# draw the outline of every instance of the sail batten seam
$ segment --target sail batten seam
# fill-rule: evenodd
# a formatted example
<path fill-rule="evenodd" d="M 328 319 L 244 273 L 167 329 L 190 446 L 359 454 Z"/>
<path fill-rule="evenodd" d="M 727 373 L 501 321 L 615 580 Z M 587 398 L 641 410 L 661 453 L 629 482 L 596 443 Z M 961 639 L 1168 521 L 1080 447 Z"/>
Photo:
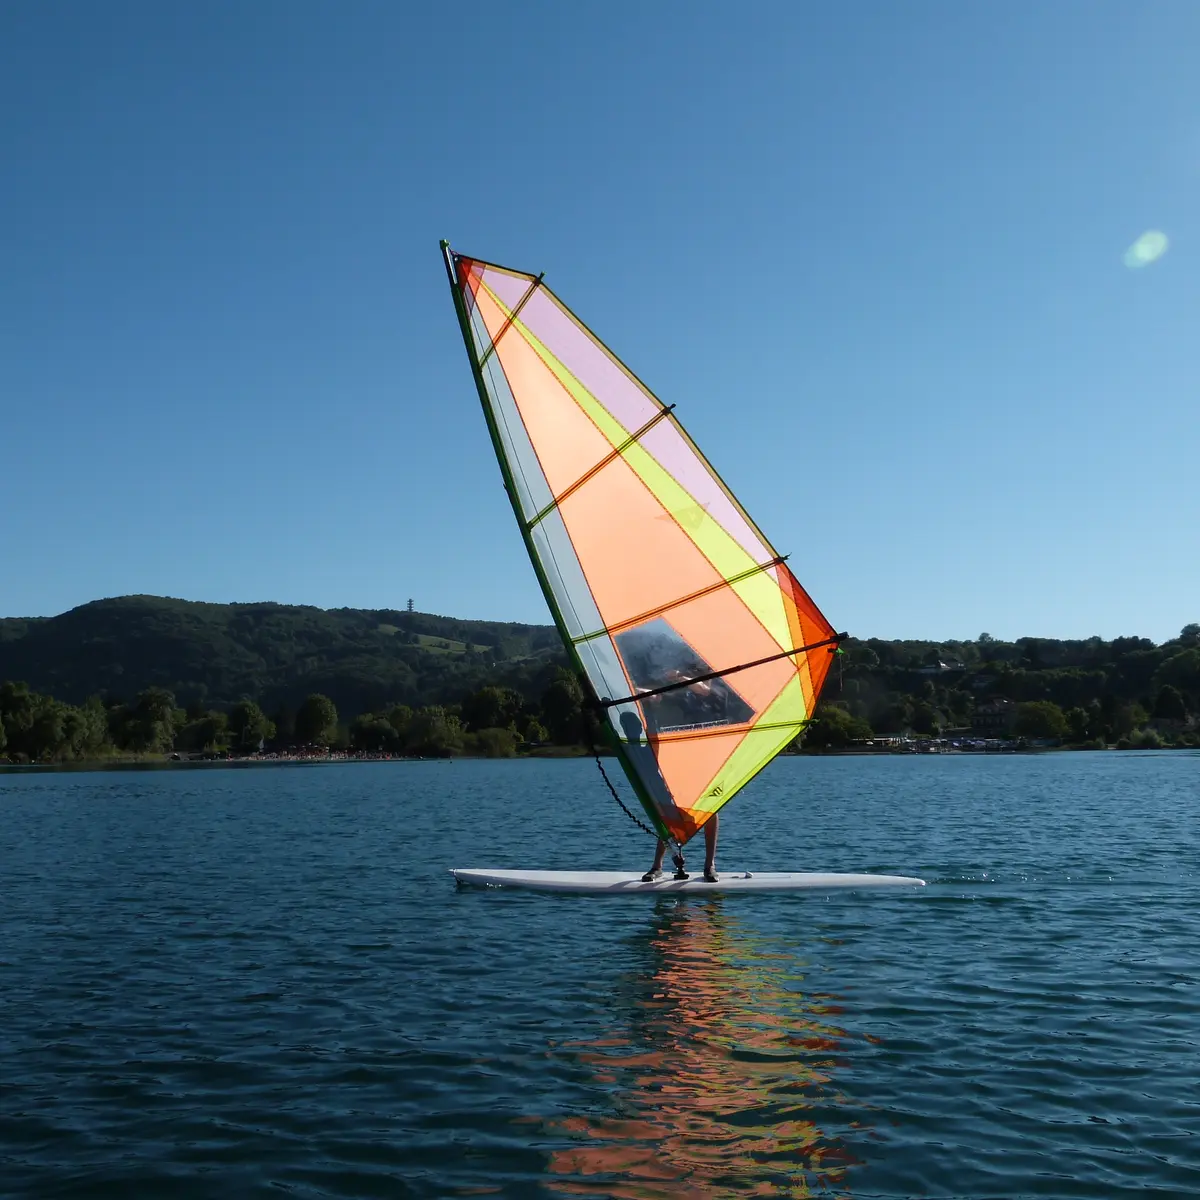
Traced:
<path fill-rule="evenodd" d="M 746 580 L 785 563 L 789 556 L 781 555 L 727 578 L 722 578 L 707 586 L 658 607 L 573 639 L 575 646 L 605 636 L 610 636 L 636 626 L 673 609 Z"/>
<path fill-rule="evenodd" d="M 544 278 L 544 271 L 534 279 L 527 291 L 508 316 L 504 324 L 492 339 L 479 361 L 481 369 L 497 349 L 499 342 L 516 321 L 521 311 L 542 283 Z"/>
<path fill-rule="evenodd" d="M 602 470 L 622 456 L 626 450 L 635 444 L 674 409 L 675 405 L 665 406 L 652 418 L 636 431 L 628 436 L 625 440 L 552 500 L 549 504 L 527 522 L 526 528 L 531 529 L 561 506 L 563 502 L 593 478 Z"/>

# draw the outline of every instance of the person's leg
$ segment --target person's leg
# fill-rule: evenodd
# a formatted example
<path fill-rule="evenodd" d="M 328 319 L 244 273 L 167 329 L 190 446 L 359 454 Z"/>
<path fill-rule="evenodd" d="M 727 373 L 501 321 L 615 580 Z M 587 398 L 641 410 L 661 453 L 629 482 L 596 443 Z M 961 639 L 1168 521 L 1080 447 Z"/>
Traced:
<path fill-rule="evenodd" d="M 719 819 L 719 814 L 714 814 L 706 823 L 704 827 L 705 841 L 705 874 L 715 874 L 715 856 L 717 843 Z"/>
<path fill-rule="evenodd" d="M 655 876 L 661 873 L 666 850 L 668 844 L 660 839 L 657 844 L 653 865 L 650 870 L 643 878 L 644 881 L 652 881 Z"/>

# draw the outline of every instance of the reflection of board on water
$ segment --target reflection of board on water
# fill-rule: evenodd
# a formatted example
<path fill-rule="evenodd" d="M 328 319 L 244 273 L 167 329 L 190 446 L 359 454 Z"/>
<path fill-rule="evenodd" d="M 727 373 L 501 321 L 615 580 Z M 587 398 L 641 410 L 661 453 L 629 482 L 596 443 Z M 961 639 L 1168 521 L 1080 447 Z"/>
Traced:
<path fill-rule="evenodd" d="M 714 668 L 661 617 L 616 634 L 615 640 L 635 692 L 648 692 L 712 673 Z M 667 732 L 744 724 L 754 716 L 754 710 L 724 678 L 712 678 L 644 699 L 640 703 L 646 719 L 649 736 Z"/>
<path fill-rule="evenodd" d="M 605 1018 L 592 1036 L 555 1045 L 554 1054 L 581 1066 L 594 1095 L 564 1119 L 547 1119 L 548 1170 L 540 1184 L 551 1195 L 565 1197 L 724 1197 L 749 1194 L 794 1197 L 845 1195 L 850 1169 L 861 1165 L 875 1134 L 863 1120 L 863 1105 L 845 1095 L 839 1078 L 866 1036 L 852 1026 L 837 995 L 805 986 L 808 955 L 799 951 L 795 936 L 775 937 L 724 910 L 720 902 L 657 903 L 646 925 L 622 943 L 629 962 L 606 993 Z"/>

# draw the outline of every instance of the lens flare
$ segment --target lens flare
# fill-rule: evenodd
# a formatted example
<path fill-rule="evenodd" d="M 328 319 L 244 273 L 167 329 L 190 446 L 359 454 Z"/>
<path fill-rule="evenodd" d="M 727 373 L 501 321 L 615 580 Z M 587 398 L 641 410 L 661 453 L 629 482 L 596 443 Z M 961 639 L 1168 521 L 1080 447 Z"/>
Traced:
<path fill-rule="evenodd" d="M 1164 255 L 1170 245 L 1167 236 L 1159 230 L 1149 230 L 1141 235 L 1124 254 L 1124 264 L 1131 269 L 1140 269 L 1156 261 Z"/>

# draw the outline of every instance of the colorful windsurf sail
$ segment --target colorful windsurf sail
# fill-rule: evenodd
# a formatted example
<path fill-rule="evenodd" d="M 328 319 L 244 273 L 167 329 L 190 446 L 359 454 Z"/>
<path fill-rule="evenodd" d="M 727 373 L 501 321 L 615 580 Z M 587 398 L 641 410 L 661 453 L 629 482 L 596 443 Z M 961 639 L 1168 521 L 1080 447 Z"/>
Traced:
<path fill-rule="evenodd" d="M 508 493 L 546 599 L 569 654 L 588 686 L 632 786 L 660 836 L 682 845 L 801 731 L 813 712 L 840 638 L 674 416 L 544 283 L 543 279 L 459 254 L 441 244 L 471 364 Z"/>

